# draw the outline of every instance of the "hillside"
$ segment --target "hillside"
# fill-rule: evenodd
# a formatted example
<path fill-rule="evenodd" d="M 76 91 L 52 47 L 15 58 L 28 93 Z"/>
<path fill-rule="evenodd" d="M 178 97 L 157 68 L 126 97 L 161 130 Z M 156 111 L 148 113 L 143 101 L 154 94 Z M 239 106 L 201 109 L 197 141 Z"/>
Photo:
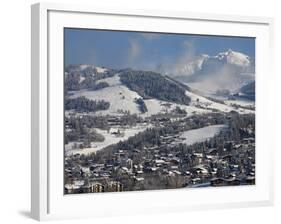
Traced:
<path fill-rule="evenodd" d="M 119 115 L 127 113 L 134 114 L 138 114 L 147 117 L 155 114 L 174 113 L 181 113 L 189 115 L 220 111 L 223 112 L 229 112 L 233 110 L 242 113 L 251 113 L 254 111 L 234 107 L 221 101 L 214 100 L 207 98 L 193 90 L 186 85 L 170 77 L 153 72 L 141 71 L 136 71 L 129 69 L 118 70 L 104 69 L 98 73 L 97 70 L 90 70 L 97 72 L 92 74 L 88 72 L 85 76 L 85 66 L 79 65 L 79 69 L 68 69 L 65 82 L 67 91 L 66 98 L 66 109 L 73 109 L 79 112 L 90 112 L 101 115 Z M 75 79 L 76 85 L 73 85 Z M 89 68 L 93 69 L 93 65 Z"/>
<path fill-rule="evenodd" d="M 166 74 L 175 79 L 181 82 L 187 83 L 189 85 L 193 88 L 195 88 L 203 92 L 214 93 L 218 90 L 224 89 L 228 89 L 230 92 L 234 92 L 240 89 L 241 87 L 255 79 L 255 68 L 254 70 L 255 64 L 254 59 L 245 54 L 229 49 L 228 51 L 219 53 L 216 55 L 212 56 L 204 54 L 196 56 L 185 61 L 180 64 L 176 64 L 161 66 L 159 68 L 159 72 Z"/>
<path fill-rule="evenodd" d="M 127 70 L 122 72 L 120 76 L 120 81 L 125 85 L 131 90 L 136 92 L 145 99 L 155 98 L 159 100 L 187 105 L 190 103 L 190 99 L 185 93 L 185 89 L 180 85 L 167 79 L 159 73 L 152 72 L 136 71 L 131 70 Z"/>
<path fill-rule="evenodd" d="M 249 82 L 251 83 L 247 84 L 240 89 L 240 91 L 243 95 L 246 98 L 251 99 L 255 99 L 255 82 Z"/>

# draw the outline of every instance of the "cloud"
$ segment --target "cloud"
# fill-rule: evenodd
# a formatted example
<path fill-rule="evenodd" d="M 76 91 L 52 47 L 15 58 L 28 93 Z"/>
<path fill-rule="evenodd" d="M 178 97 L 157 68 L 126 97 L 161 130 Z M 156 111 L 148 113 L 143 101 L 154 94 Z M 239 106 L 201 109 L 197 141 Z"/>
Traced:
<path fill-rule="evenodd" d="M 181 43 L 182 51 L 181 53 L 172 63 L 168 64 L 162 64 L 157 67 L 158 71 L 163 73 L 168 74 L 173 77 L 179 76 L 183 74 L 187 75 L 191 75 L 194 71 L 192 70 L 196 69 L 195 66 L 198 64 L 194 64 L 194 68 L 191 62 L 194 62 L 201 59 L 196 54 L 196 46 L 194 40 L 186 40 Z M 191 66 L 186 66 L 189 65 Z"/>
<path fill-rule="evenodd" d="M 185 40 L 182 44 L 183 48 L 183 52 L 177 59 L 175 64 L 173 68 L 173 73 L 175 73 L 175 75 L 180 75 L 176 73 L 181 73 L 183 68 L 189 63 L 193 61 L 196 61 L 198 57 L 196 54 L 196 49 L 195 44 L 193 40 Z M 188 71 L 185 71 L 186 75 L 190 75 L 192 72 L 191 70 L 189 74 Z M 193 70 L 193 68 L 189 68 L 187 69 Z"/>
<path fill-rule="evenodd" d="M 99 64 L 99 61 L 97 55 L 95 51 L 91 51 L 89 55 L 89 59 L 88 63 L 91 64 L 95 65 Z"/>
<path fill-rule="evenodd" d="M 255 73 L 249 73 L 247 74 L 243 73 L 243 68 L 240 68 L 237 66 L 229 64 L 222 64 L 222 65 L 209 73 L 206 70 L 206 74 L 205 74 L 197 80 L 199 89 L 208 92 L 213 92 L 220 89 L 226 89 L 230 91 L 231 92 L 235 92 L 240 89 L 240 87 L 244 84 L 249 82 L 255 79 L 254 74 Z"/>
<path fill-rule="evenodd" d="M 188 50 L 194 52 L 195 48 L 195 45 L 194 40 L 185 40 L 184 42 L 183 40 L 182 46 Z"/>
<path fill-rule="evenodd" d="M 140 33 L 140 36 L 145 39 L 148 40 L 152 40 L 159 39 L 161 36 L 159 34 L 153 33 Z"/>
<path fill-rule="evenodd" d="M 130 49 L 129 47 L 128 60 L 129 62 L 133 62 L 136 58 L 137 59 L 140 54 L 141 50 L 140 44 L 138 40 L 139 39 L 135 39 L 131 38 L 130 40 L 129 38 Z"/>

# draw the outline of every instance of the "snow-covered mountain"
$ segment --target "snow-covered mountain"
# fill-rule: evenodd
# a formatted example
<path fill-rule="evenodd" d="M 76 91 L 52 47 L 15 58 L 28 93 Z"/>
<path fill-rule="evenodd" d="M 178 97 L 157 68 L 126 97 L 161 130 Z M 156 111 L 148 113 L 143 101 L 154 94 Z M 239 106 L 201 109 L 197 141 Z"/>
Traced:
<path fill-rule="evenodd" d="M 69 72 L 78 71 L 76 72 L 81 72 L 89 70 L 92 70 L 98 73 L 103 73 L 108 70 L 107 68 L 93 65 L 85 64 L 81 64 L 77 65 L 70 65 L 66 67 L 66 71 Z"/>
<path fill-rule="evenodd" d="M 82 74 L 82 76 L 90 75 L 94 75 L 104 73 L 107 71 L 108 71 L 108 69 L 103 67 L 92 65 L 85 64 L 81 64 L 79 65 L 70 65 L 66 67 L 65 71 L 65 75 L 67 75 L 71 73 L 78 73 Z"/>
<path fill-rule="evenodd" d="M 233 51 L 230 49 L 226 52 L 220 53 L 216 56 L 213 58 L 218 58 L 218 60 L 223 61 L 227 62 L 225 63 L 236 65 L 242 67 L 246 67 L 250 66 L 251 62 L 250 59 L 251 61 L 250 57 L 242 53 Z"/>
<path fill-rule="evenodd" d="M 228 112 L 233 110 L 242 113 L 252 113 L 253 111 L 241 108 L 233 107 L 227 104 L 222 101 L 220 102 L 207 97 L 202 96 L 195 92 L 188 86 L 170 77 L 153 72 L 137 71 L 128 69 L 120 70 L 114 70 L 106 68 L 101 72 L 93 73 L 84 73 L 86 68 L 96 69 L 96 67 L 90 66 L 87 67 L 79 65 L 78 67 L 67 68 L 66 84 L 67 98 L 72 99 L 83 97 L 93 101 L 104 101 L 110 104 L 108 109 L 95 112 L 96 114 L 105 115 L 107 114 L 114 115 L 122 114 L 128 110 L 131 114 L 138 114 L 145 117 L 160 113 L 174 113 L 179 108 L 184 111 L 189 115 L 207 113 L 215 111 Z M 137 99 L 141 99 L 146 109 L 144 111 L 140 109 L 140 105 Z"/>
<path fill-rule="evenodd" d="M 237 94 L 243 97 L 251 100 L 255 100 L 255 81 L 251 82 L 243 86 Z"/>
<path fill-rule="evenodd" d="M 164 66 L 161 67 L 161 72 L 162 72 L 180 81 L 187 83 L 192 87 L 197 89 L 203 92 L 215 92 L 222 89 L 227 89 L 234 93 L 242 87 L 255 79 L 254 60 L 247 55 L 229 49 L 228 51 L 220 53 L 214 56 L 210 56 L 205 54 L 198 56 L 190 58 L 185 62 L 166 67 Z"/>

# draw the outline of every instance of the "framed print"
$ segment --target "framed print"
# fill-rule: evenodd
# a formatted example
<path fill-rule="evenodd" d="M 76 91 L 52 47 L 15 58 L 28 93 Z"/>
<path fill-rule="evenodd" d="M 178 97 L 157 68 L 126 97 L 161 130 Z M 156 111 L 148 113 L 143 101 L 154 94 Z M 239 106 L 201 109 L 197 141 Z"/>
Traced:
<path fill-rule="evenodd" d="M 32 216 L 38 220 L 164 212 L 178 212 L 194 209 L 203 209 L 268 205 L 273 202 L 272 151 L 269 129 L 270 109 L 266 107 L 268 94 L 266 90 L 270 87 L 272 36 L 273 19 L 178 12 L 112 10 L 70 5 L 40 4 L 32 5 L 32 209 Z"/>

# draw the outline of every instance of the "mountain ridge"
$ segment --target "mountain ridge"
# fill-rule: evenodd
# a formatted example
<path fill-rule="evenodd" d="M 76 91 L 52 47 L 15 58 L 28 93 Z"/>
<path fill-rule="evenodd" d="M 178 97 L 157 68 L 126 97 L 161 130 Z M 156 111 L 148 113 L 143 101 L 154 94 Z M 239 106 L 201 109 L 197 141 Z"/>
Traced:
<path fill-rule="evenodd" d="M 215 92 L 221 89 L 228 89 L 233 93 L 239 90 L 243 85 L 247 84 L 255 79 L 254 59 L 245 54 L 230 49 L 214 56 L 210 56 L 206 54 L 202 54 L 198 56 L 190 57 L 185 61 L 183 61 L 179 64 L 172 65 L 166 66 L 158 66 L 158 71 L 188 85 L 192 85 L 192 83 L 196 83 L 197 90 L 211 92 Z"/>
<path fill-rule="evenodd" d="M 222 101 L 216 100 L 209 97 L 205 97 L 201 92 L 194 90 L 187 85 L 178 81 L 172 77 L 149 71 L 142 71 L 130 69 L 112 70 L 108 68 L 101 73 L 92 74 L 80 72 L 75 69 L 66 76 L 66 97 L 71 99 L 85 97 L 90 100 L 90 104 L 98 103 L 103 100 L 109 103 L 109 109 L 95 112 L 98 114 L 116 114 L 126 112 L 141 114 L 148 116 L 159 113 L 164 113 L 174 111 L 184 111 L 189 114 L 198 113 L 202 113 L 218 111 L 224 112 L 239 111 L 238 109 L 226 104 Z M 85 69 L 86 65 L 81 67 Z M 81 81 L 81 77 L 85 78 Z M 87 102 L 85 99 L 83 102 Z"/>

